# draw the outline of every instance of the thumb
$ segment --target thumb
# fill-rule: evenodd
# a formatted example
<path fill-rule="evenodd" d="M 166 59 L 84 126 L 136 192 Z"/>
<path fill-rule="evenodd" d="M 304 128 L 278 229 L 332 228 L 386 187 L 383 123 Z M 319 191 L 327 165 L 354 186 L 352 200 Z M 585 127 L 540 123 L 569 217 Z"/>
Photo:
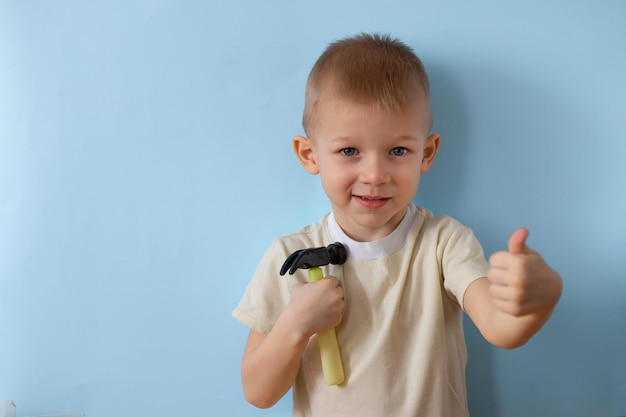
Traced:
<path fill-rule="evenodd" d="M 509 252 L 513 254 L 520 254 L 528 249 L 525 242 L 529 235 L 528 229 L 524 228 L 519 228 L 513 232 L 510 237 L 508 243 Z"/>

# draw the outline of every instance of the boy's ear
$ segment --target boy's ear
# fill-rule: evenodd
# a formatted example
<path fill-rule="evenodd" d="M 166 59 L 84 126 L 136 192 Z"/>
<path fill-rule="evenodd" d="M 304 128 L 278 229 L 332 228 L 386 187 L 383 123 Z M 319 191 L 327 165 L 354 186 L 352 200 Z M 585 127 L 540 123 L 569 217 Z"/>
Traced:
<path fill-rule="evenodd" d="M 302 165 L 310 174 L 315 175 L 319 173 L 319 169 L 315 160 L 314 154 L 311 142 L 310 140 L 302 136 L 294 136 L 293 143 L 294 150 L 299 160 Z"/>
<path fill-rule="evenodd" d="M 429 171 L 439 147 L 440 141 L 440 135 L 437 133 L 432 133 L 426 140 L 423 152 L 423 156 L 421 168 L 421 173 L 425 173 Z"/>

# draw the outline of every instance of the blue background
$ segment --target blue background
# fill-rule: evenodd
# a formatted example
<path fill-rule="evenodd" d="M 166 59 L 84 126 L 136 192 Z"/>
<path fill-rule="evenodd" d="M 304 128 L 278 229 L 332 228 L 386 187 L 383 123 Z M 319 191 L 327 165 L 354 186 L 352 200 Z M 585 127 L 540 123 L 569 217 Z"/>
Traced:
<path fill-rule="evenodd" d="M 83 412 L 89 417 L 132 416 L 290 416 L 291 400 L 287 397 L 271 410 L 259 411 L 244 402 L 238 368 L 248 329 L 230 317 L 263 252 L 274 237 L 317 220 L 330 208 L 316 177 L 309 176 L 292 155 L 291 138 L 299 133 L 305 80 L 312 63 L 331 40 L 365 31 L 389 33 L 411 45 L 424 61 L 431 78 L 435 129 L 443 135 L 440 153 L 414 201 L 440 214 L 451 214 L 474 229 L 488 253 L 505 248 L 509 233 L 522 224 L 532 230 L 529 242 L 564 276 L 564 295 L 552 319 L 528 345 L 510 352 L 489 347 L 466 321 L 470 358 L 468 377 L 471 410 L 475 416 L 626 416 L 626 76 L 626 1 L 577 2 L 527 2 L 317 1 L 219 2 L 159 0 L 89 2 L 0 1 L 0 397 L 15 400 L 19 416 Z"/>

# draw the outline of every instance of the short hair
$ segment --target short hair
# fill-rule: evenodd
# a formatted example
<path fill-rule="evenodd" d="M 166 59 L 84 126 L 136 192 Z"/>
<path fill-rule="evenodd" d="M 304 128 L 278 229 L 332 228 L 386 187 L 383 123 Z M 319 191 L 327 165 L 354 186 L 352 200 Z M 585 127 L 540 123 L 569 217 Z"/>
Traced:
<path fill-rule="evenodd" d="M 353 37 L 344 38 L 329 45 L 313 66 L 307 81 L 305 96 L 305 103 L 302 123 L 306 134 L 313 124 L 315 110 L 324 94 L 341 97 L 362 104 L 374 104 L 387 111 L 401 110 L 423 99 L 426 105 L 428 129 L 432 127 L 432 119 L 429 101 L 430 94 L 428 76 L 421 61 L 410 47 L 398 40 L 387 35 L 361 33 Z"/>

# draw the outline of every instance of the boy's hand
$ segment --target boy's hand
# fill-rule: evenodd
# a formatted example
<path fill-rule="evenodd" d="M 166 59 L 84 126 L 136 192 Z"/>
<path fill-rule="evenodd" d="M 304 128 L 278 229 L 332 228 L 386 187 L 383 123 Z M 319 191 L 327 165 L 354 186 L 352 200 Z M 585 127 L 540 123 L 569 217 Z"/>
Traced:
<path fill-rule="evenodd" d="M 562 283 L 559 274 L 547 265 L 539 253 L 532 250 L 525 243 L 529 233 L 527 229 L 519 228 L 510 236 L 508 244 L 508 252 L 503 251 L 493 254 L 490 259 L 490 268 L 487 275 L 489 283 L 489 290 L 495 305 L 500 311 L 515 316 L 521 316 L 539 312 L 552 310 L 560 297 L 562 289 Z"/>
<path fill-rule="evenodd" d="M 314 334 L 319 333 L 337 326 L 341 321 L 343 314 L 345 303 L 343 290 L 340 286 L 338 280 L 332 276 L 328 276 L 316 282 L 304 284 L 297 284 L 292 293 L 287 309 L 287 314 L 291 315 L 293 320 L 299 331 L 309 337 Z"/>

